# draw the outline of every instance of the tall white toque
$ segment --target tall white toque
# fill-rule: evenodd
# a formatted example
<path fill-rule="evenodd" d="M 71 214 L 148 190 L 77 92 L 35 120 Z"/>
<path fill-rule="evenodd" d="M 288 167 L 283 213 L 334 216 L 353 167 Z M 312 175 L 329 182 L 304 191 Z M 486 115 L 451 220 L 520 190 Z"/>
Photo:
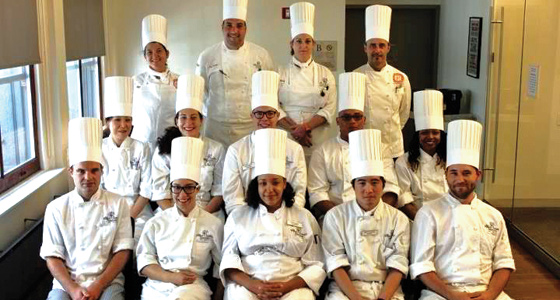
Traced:
<path fill-rule="evenodd" d="M 184 109 L 190 108 L 202 113 L 203 100 L 204 92 L 204 87 L 205 83 L 204 78 L 198 75 L 189 74 L 187 75 L 181 75 L 178 80 L 177 86 L 176 101 L 176 113 Z"/>
<path fill-rule="evenodd" d="M 245 21 L 246 21 L 247 11 L 248 0 L 223 0 L 223 20 L 230 19 L 239 19 Z"/>
<path fill-rule="evenodd" d="M 440 91 L 434 90 L 424 90 L 422 91 L 418 91 L 414 93 L 414 119 L 416 130 L 417 131 L 429 129 L 433 129 L 444 130 L 443 103 L 443 95 Z"/>
<path fill-rule="evenodd" d="M 125 116 L 132 117 L 132 107 L 133 91 L 134 87 L 132 78 L 123 76 L 113 76 L 109 77 L 106 77 L 104 81 L 104 102 L 108 105 L 104 105 L 104 117 L 106 118 L 110 117 Z"/>
<path fill-rule="evenodd" d="M 482 125 L 476 121 L 468 120 L 457 120 L 449 123 L 447 134 L 447 167 L 456 164 L 465 164 L 470 165 L 478 169 L 479 167 L 480 153 L 482 130 Z"/>
<path fill-rule="evenodd" d="M 145 17 L 142 21 L 142 49 L 144 50 L 147 45 L 152 42 L 157 42 L 161 44 L 167 48 L 167 22 L 166 18 L 160 15 L 153 14 Z"/>
<path fill-rule="evenodd" d="M 349 109 L 354 109 L 359 110 L 363 112 L 364 108 L 366 85 L 366 75 L 356 72 L 349 72 L 347 73 L 343 73 L 339 75 L 338 98 L 338 112 Z"/>
<path fill-rule="evenodd" d="M 204 143 L 201 139 L 189 137 L 178 137 L 172 140 L 171 151 L 171 157 L 170 164 L 171 168 L 170 173 L 170 182 L 179 179 L 190 179 L 200 184 L 201 163 L 203 155 L 203 151 Z"/>
<path fill-rule="evenodd" d="M 278 94 L 279 78 L 279 74 L 273 71 L 265 71 L 267 70 L 257 72 L 252 75 L 252 100 L 251 102 L 252 110 L 260 106 L 268 106 L 278 110 Z"/>
<path fill-rule="evenodd" d="M 301 34 L 307 34 L 314 38 L 314 27 L 315 7 L 313 4 L 306 2 L 299 2 L 291 5 L 290 8 L 291 35 L 292 39 Z"/>
<path fill-rule="evenodd" d="M 91 161 L 102 163 L 102 123 L 100 119 L 92 118 L 75 118 L 70 120 L 68 126 L 68 155 L 69 165 L 72 166 L 81 162 Z"/>
<path fill-rule="evenodd" d="M 269 174 L 279 175 L 285 178 L 286 168 L 286 150 L 287 132 L 279 129 L 268 128 L 266 129 L 260 129 L 255 131 L 253 137 L 255 170 L 252 176 L 254 178 L 260 175 Z"/>
<path fill-rule="evenodd" d="M 349 135 L 349 151 L 351 170 L 352 179 L 354 179 L 366 176 L 384 176 L 383 167 L 382 145 L 381 138 L 381 131 L 374 129 L 364 129 L 350 132 Z"/>
<path fill-rule="evenodd" d="M 390 7 L 383 5 L 371 5 L 366 8 L 365 16 L 366 36 L 365 42 L 371 39 L 376 38 L 384 39 L 385 41 L 389 42 L 391 19 L 391 15 L 392 11 Z"/>

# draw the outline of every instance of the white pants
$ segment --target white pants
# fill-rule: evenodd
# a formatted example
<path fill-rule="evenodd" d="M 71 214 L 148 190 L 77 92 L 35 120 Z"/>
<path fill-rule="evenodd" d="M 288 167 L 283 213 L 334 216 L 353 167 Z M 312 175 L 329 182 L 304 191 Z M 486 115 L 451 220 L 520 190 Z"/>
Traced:
<path fill-rule="evenodd" d="M 170 284 L 163 283 L 161 284 L 153 284 L 145 283 L 142 289 L 141 300 L 158 300 L 162 299 L 169 300 L 210 300 L 211 298 L 212 292 L 207 284 L 204 280 L 199 278 L 193 283 L 173 288 L 169 288 Z M 166 287 L 158 290 L 158 286 Z M 153 280 L 152 283 L 156 283 Z"/>
<path fill-rule="evenodd" d="M 356 280 L 351 282 L 362 297 L 373 299 L 377 299 L 380 292 L 383 286 L 383 283 L 377 282 L 372 282 L 356 281 Z M 329 289 L 325 300 L 347 300 L 349 299 L 339 287 L 334 280 L 329 286 Z M 400 286 L 399 287 L 391 299 L 404 300 L 404 295 Z"/>
<path fill-rule="evenodd" d="M 254 294 L 242 286 L 232 282 L 226 284 L 224 296 L 224 300 L 258 300 L 259 298 Z M 301 288 L 292 291 L 282 296 L 279 300 L 314 300 L 315 296 L 312 290 L 308 288 Z"/>
<path fill-rule="evenodd" d="M 462 287 L 449 286 L 452 290 L 457 291 L 470 293 L 484 291 L 488 290 L 486 285 L 479 285 L 477 286 L 460 286 Z M 445 300 L 445 298 L 434 292 L 425 288 L 421 293 L 420 300 Z M 501 292 L 495 300 L 513 300 L 508 295 L 503 292 Z"/>

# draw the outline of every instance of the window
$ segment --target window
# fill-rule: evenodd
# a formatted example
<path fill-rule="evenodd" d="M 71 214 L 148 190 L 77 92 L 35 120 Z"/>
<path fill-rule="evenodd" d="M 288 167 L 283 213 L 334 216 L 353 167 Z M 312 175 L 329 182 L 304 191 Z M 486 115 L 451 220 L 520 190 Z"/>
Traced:
<path fill-rule="evenodd" d="M 67 87 L 68 91 L 70 119 L 81 117 L 87 117 L 100 118 L 101 97 L 100 61 L 99 57 L 94 57 L 67 62 Z"/>
<path fill-rule="evenodd" d="M 0 192 L 4 191 L 33 173 L 39 169 L 36 116 L 35 109 L 35 96 L 34 73 L 33 66 L 26 66 L 0 70 L 0 138 L 1 142 L 0 153 Z"/>

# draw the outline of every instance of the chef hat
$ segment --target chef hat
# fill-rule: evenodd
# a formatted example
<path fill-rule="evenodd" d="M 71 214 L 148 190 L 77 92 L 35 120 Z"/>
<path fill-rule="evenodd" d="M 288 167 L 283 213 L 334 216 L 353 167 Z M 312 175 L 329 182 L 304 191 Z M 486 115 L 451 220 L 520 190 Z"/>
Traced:
<path fill-rule="evenodd" d="M 457 120 L 449 123 L 448 127 L 447 142 L 447 167 L 456 164 L 465 164 L 470 165 L 478 169 L 479 168 L 480 150 L 481 143 L 482 125 L 476 121 L 468 120 Z"/>
<path fill-rule="evenodd" d="M 119 76 L 113 76 L 111 77 L 106 77 L 104 81 L 104 102 L 108 105 L 104 105 L 104 118 L 120 116 L 132 116 L 132 107 L 133 85 L 133 80 L 131 77 Z"/>
<path fill-rule="evenodd" d="M 269 106 L 277 110 L 278 110 L 278 96 L 279 74 L 273 71 L 260 71 L 252 74 L 252 110 L 260 106 Z"/>
<path fill-rule="evenodd" d="M 200 184 L 201 162 L 202 160 L 204 143 L 201 139 L 189 137 L 178 137 L 172 140 L 171 149 L 171 159 L 170 164 L 171 168 L 170 173 L 170 182 L 179 179 L 190 179 Z"/>
<path fill-rule="evenodd" d="M 381 131 L 374 129 L 365 129 L 349 132 L 349 153 L 352 179 L 354 179 L 366 176 L 384 176 L 383 169 L 382 144 L 381 139 Z"/>
<path fill-rule="evenodd" d="M 348 109 L 354 109 L 364 111 L 365 94 L 366 84 L 366 77 L 364 74 L 356 72 L 350 72 L 346 73 L 339 74 L 339 85 L 338 90 L 339 94 L 338 101 L 338 112 Z"/>
<path fill-rule="evenodd" d="M 181 75 L 178 80 L 177 86 L 176 101 L 176 114 L 181 110 L 189 108 L 197 110 L 198 112 L 202 112 L 202 106 L 204 91 L 204 78 L 198 75 L 190 74 L 186 75 Z"/>
<path fill-rule="evenodd" d="M 161 44 L 167 48 L 167 22 L 166 18 L 160 15 L 153 14 L 145 17 L 142 21 L 142 49 L 144 49 L 149 43 L 153 42 L 157 42 Z"/>
<path fill-rule="evenodd" d="M 443 95 L 440 91 L 434 90 L 424 90 L 422 91 L 418 91 L 414 93 L 414 119 L 416 130 L 417 131 L 428 129 L 433 129 L 444 130 L 443 107 Z"/>
<path fill-rule="evenodd" d="M 246 21 L 247 9 L 248 0 L 223 0 L 223 20 L 230 19 L 239 19 L 241 20 Z"/>
<path fill-rule="evenodd" d="M 366 32 L 366 42 L 371 39 L 376 38 L 384 39 L 389 42 L 390 29 L 391 21 L 391 13 L 392 11 L 390 7 L 383 5 L 371 5 L 366 8 L 365 16 Z"/>
<path fill-rule="evenodd" d="M 254 160 L 255 170 L 253 174 L 253 178 L 265 174 L 273 174 L 281 176 L 285 178 L 286 168 L 286 152 L 287 132 L 279 129 L 268 128 L 266 129 L 260 129 L 254 132 L 253 140 L 254 142 Z"/>
<path fill-rule="evenodd" d="M 100 119 L 92 118 L 75 118 L 69 121 L 68 130 L 68 155 L 69 165 L 72 166 L 78 163 L 87 161 L 102 162 L 102 124 Z"/>
<path fill-rule="evenodd" d="M 291 5 L 290 8 L 291 35 L 292 39 L 298 35 L 304 33 L 310 35 L 313 39 L 314 35 L 314 23 L 315 7 L 313 4 L 306 2 L 299 2 Z"/>

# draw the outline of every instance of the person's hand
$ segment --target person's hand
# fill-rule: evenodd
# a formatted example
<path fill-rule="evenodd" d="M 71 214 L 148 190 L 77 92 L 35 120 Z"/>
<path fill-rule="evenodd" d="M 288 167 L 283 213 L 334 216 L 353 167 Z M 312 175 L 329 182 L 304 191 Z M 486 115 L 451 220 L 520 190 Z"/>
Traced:
<path fill-rule="evenodd" d="M 292 127 L 291 128 L 291 134 L 297 142 L 303 146 L 310 147 L 312 146 L 311 139 L 311 132 L 306 130 L 304 126 L 302 124 L 298 124 Z"/>
<path fill-rule="evenodd" d="M 86 288 L 79 286 L 81 285 L 76 284 L 71 290 L 67 291 L 72 300 L 82 300 L 87 299 L 87 297 L 88 293 Z"/>
<path fill-rule="evenodd" d="M 471 300 L 493 300 L 497 297 L 486 291 L 482 292 L 478 292 L 470 293 L 469 295 Z"/>
<path fill-rule="evenodd" d="M 185 271 L 171 272 L 170 272 L 168 281 L 178 286 L 180 286 L 188 284 L 192 284 L 197 278 L 197 274 L 193 272 L 188 270 L 183 270 Z"/>
<path fill-rule="evenodd" d="M 86 295 L 85 295 L 84 299 L 91 300 L 98 300 L 101 295 L 104 289 L 99 282 L 95 281 L 91 284 L 91 285 L 87 287 Z"/>
<path fill-rule="evenodd" d="M 178 79 L 174 79 L 173 81 L 173 85 L 176 89 L 178 84 Z"/>
<path fill-rule="evenodd" d="M 253 280 L 249 287 L 249 290 L 256 295 L 259 299 L 264 300 L 273 300 L 280 299 L 283 294 L 281 291 L 282 285 L 277 282 L 267 282 L 259 280 Z"/>

